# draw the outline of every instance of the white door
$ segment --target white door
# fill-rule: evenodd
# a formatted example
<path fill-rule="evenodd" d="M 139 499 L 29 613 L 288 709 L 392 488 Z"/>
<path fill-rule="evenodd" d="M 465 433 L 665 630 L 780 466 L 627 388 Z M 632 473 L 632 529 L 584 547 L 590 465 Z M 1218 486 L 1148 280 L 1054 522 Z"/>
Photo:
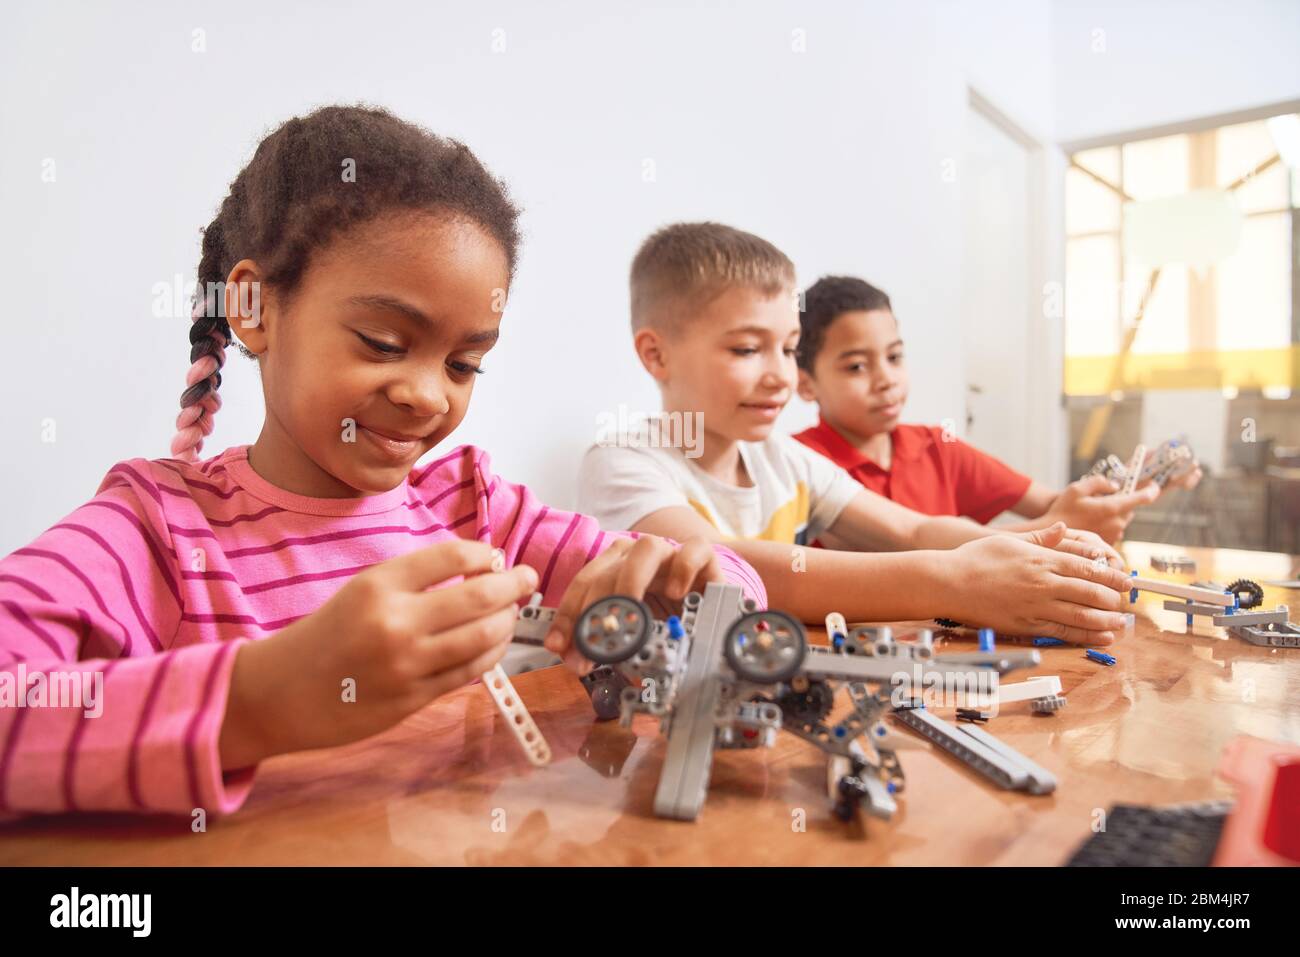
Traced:
<path fill-rule="evenodd" d="M 963 319 L 967 392 L 967 441 L 1025 473 L 1033 473 L 1037 458 L 1030 446 L 1030 424 L 1033 419 L 1030 402 L 1031 324 L 1035 306 L 1030 293 L 1030 160 L 1028 147 L 974 105 L 968 109 L 966 147 L 962 193 L 964 229 L 964 278 Z"/>

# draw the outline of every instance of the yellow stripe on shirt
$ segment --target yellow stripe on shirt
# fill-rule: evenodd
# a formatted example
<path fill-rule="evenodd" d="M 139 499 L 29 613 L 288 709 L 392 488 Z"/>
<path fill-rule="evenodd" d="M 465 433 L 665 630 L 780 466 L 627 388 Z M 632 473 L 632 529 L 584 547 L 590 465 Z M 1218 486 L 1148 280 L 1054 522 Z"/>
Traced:
<path fill-rule="evenodd" d="M 798 481 L 794 497 L 775 510 L 767 525 L 760 534 L 754 537 L 757 540 L 774 541 L 786 544 L 795 544 L 797 533 L 807 525 L 810 512 L 809 494 L 805 483 Z M 692 499 L 688 499 L 688 504 L 713 527 L 720 530 L 718 524 L 707 507 L 701 503 Z"/>

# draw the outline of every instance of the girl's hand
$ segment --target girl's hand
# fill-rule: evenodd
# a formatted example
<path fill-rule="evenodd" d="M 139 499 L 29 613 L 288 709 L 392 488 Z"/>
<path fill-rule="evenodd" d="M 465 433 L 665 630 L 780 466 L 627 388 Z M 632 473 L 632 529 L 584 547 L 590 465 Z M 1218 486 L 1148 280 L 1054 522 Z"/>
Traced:
<path fill-rule="evenodd" d="M 500 573 L 490 571 L 494 549 L 486 543 L 462 540 L 436 544 L 369 567 L 355 576 L 316 611 L 270 637 L 239 648 L 220 743 L 224 768 L 243 767 L 271 754 L 338 745 L 364 738 L 387 728 L 439 696 L 464 685 L 490 669 L 503 657 L 513 633 L 518 604 L 534 591 L 539 579 L 534 569 L 521 565 Z M 430 587 L 462 576 L 466 579 L 443 587 Z"/>
<path fill-rule="evenodd" d="M 1026 534 L 1039 537 L 1037 543 L 1026 541 L 1022 535 L 994 535 L 969 542 L 949 552 L 942 579 L 949 601 L 943 615 L 1013 635 L 1053 637 L 1078 644 L 1110 644 L 1124 628 L 1123 603 L 1130 586 L 1128 576 L 1106 564 L 1055 549 L 1064 536 L 1064 526 L 1058 524 L 1049 529 Z"/>
<path fill-rule="evenodd" d="M 676 547 L 658 536 L 642 534 L 638 539 L 622 538 L 616 540 L 575 575 L 557 609 L 552 628 L 544 642 L 546 648 L 563 657 L 569 667 L 581 674 L 591 670 L 592 665 L 572 648 L 572 632 L 581 612 L 592 603 L 611 594 L 622 594 L 640 599 L 651 593 L 676 605 L 692 590 L 702 591 L 707 582 L 725 580 L 711 542 L 701 538 L 688 538 Z"/>

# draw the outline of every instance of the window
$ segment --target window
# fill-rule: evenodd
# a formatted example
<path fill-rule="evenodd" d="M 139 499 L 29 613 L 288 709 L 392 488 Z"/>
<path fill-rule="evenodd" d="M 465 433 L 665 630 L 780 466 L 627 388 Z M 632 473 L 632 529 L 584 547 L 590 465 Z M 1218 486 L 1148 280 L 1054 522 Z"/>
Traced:
<path fill-rule="evenodd" d="M 1292 308 L 1296 268 L 1292 243 L 1300 177 L 1281 155 L 1300 130 L 1300 114 L 1287 114 L 1274 118 L 1081 151 L 1071 156 L 1066 181 L 1066 262 L 1065 391 L 1068 396 L 1105 395 L 1112 391 L 1219 387 L 1282 393 L 1297 387 L 1298 362 Z M 1136 323 L 1135 336 L 1126 347 L 1126 332 Z"/>
<path fill-rule="evenodd" d="M 1150 448 L 1167 439 L 1183 438 L 1195 451 L 1207 474 L 1197 489 L 1175 491 L 1139 512 L 1126 533 L 1130 539 L 1293 552 L 1300 548 L 1300 325 L 1296 243 L 1300 233 L 1300 157 L 1300 114 L 1284 113 L 1270 118 L 1092 148 L 1071 154 L 1065 183 L 1066 269 L 1063 385 L 1070 422 L 1071 475 L 1078 478 L 1098 459 L 1113 453 L 1126 462 L 1139 442 Z"/>

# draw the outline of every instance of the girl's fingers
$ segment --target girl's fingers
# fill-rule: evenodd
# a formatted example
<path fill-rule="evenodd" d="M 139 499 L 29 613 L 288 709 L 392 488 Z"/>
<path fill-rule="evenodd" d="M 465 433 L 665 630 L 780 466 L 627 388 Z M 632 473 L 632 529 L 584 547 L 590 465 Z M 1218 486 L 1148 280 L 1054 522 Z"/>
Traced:
<path fill-rule="evenodd" d="M 420 683 L 420 690 L 426 696 L 426 700 L 431 700 L 468 684 L 490 670 L 502 660 L 509 646 L 507 642 L 492 647 L 472 659 L 430 676 Z"/>
<path fill-rule="evenodd" d="M 376 577 L 395 588 L 416 593 L 455 576 L 471 575 L 490 571 L 493 549 L 489 543 L 470 540 L 454 540 L 435 544 L 380 563 L 362 573 Z"/>
<path fill-rule="evenodd" d="M 647 535 L 641 537 L 627 554 L 618 568 L 613 591 L 640 599 L 645 595 L 651 584 L 663 571 L 665 566 L 674 555 L 675 548 L 662 538 Z"/>
<path fill-rule="evenodd" d="M 503 654 L 513 635 L 518 606 L 512 603 L 487 615 L 440 632 L 421 636 L 414 644 L 416 674 L 429 677 L 457 668 L 499 647 Z"/>
<path fill-rule="evenodd" d="M 566 667 L 580 676 L 585 674 L 590 670 L 591 664 L 577 649 L 572 640 L 572 636 L 581 613 L 595 601 L 610 594 L 616 565 L 609 565 L 599 574 L 582 583 L 574 596 L 575 611 L 572 618 L 565 622 L 563 635 L 564 643 L 560 654 Z"/>
<path fill-rule="evenodd" d="M 681 601 L 689 591 L 700 588 L 703 582 L 724 580 L 721 567 L 711 543 L 701 539 L 694 539 L 683 543 L 674 554 L 665 591 L 666 597 L 675 602 Z"/>
<path fill-rule="evenodd" d="M 572 631 L 577 618 L 589 603 L 587 596 L 590 590 L 590 582 L 598 579 L 617 564 L 633 545 L 633 540 L 626 538 L 617 538 L 573 577 L 558 607 L 550 630 L 544 640 L 544 646 L 555 654 L 564 656 L 570 644 Z"/>
<path fill-rule="evenodd" d="M 508 606 L 527 601 L 537 587 L 538 573 L 528 565 L 519 565 L 502 572 L 487 572 L 453 585 L 420 593 L 410 598 L 417 630 L 437 635 L 462 624 L 474 621 Z"/>

